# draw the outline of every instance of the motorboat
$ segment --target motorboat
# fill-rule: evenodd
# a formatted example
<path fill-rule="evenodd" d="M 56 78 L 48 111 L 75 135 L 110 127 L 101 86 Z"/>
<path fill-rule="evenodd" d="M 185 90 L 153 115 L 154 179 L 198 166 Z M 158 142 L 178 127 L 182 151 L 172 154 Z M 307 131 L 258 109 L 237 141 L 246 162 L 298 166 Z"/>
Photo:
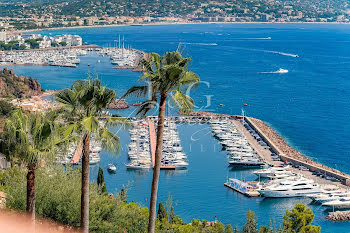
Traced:
<path fill-rule="evenodd" d="M 322 206 L 329 207 L 327 208 L 342 209 L 350 209 L 350 197 L 342 197 L 344 198 L 339 198 L 339 199 L 323 203 Z"/>
<path fill-rule="evenodd" d="M 316 183 L 312 180 L 307 179 L 303 178 L 299 178 L 296 180 L 284 180 L 278 183 L 270 185 L 263 187 L 259 190 L 258 191 L 262 196 L 267 197 L 279 198 L 286 197 L 300 197 L 305 196 L 310 194 L 314 194 L 321 193 L 322 191 Z"/>
<path fill-rule="evenodd" d="M 110 172 L 116 172 L 117 169 L 115 165 L 111 164 L 108 164 L 108 166 L 107 170 Z"/>
<path fill-rule="evenodd" d="M 287 171 L 291 171 L 290 167 L 288 166 L 284 166 L 286 167 L 273 167 L 265 169 L 263 169 L 256 171 L 253 172 L 255 175 L 261 178 L 268 178 L 268 175 L 270 175 L 278 173 L 283 173 Z"/>

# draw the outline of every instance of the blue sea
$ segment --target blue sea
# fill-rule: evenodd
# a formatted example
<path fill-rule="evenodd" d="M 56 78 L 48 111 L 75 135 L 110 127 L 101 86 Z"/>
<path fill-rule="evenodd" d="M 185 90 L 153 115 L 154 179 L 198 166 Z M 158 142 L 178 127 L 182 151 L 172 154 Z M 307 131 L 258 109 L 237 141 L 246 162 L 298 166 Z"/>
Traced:
<path fill-rule="evenodd" d="M 240 114 L 243 104 L 247 115 L 261 119 L 278 131 L 291 145 L 312 159 L 350 174 L 350 135 L 350 25 L 332 24 L 201 24 L 199 25 L 177 25 L 110 27 L 56 30 L 39 32 L 46 35 L 69 34 L 78 34 L 88 43 L 103 46 L 114 46 L 119 35 L 124 36 L 126 45 L 148 52 L 164 53 L 165 51 L 176 50 L 180 44 L 184 55 L 193 58 L 190 69 L 198 74 L 202 81 L 198 88 L 190 94 L 195 100 L 198 109 L 233 114 Z M 244 217 L 247 210 L 252 210 L 257 214 L 259 224 L 268 225 L 270 220 L 276 220 L 276 226 L 280 224 L 286 209 L 290 209 L 297 203 L 307 204 L 315 213 L 314 223 L 322 226 L 322 232 L 350 232 L 350 223 L 334 223 L 323 219 L 327 212 L 318 206 L 312 205 L 308 199 L 273 199 L 247 198 L 222 186 L 228 177 L 255 179 L 252 170 L 232 170 L 227 166 L 226 155 L 212 136 L 207 125 L 177 125 L 184 150 L 188 155 L 190 165 L 186 171 L 161 171 L 159 201 L 167 201 L 169 193 L 176 203 L 175 212 L 187 222 L 194 218 L 213 220 L 216 215 L 221 222 L 242 226 L 245 221 Z M 126 70 L 114 70 L 106 57 L 99 57 L 95 54 L 81 57 L 81 63 L 78 68 L 27 66 L 12 67 L 16 73 L 37 78 L 45 89 L 56 89 L 68 87 L 77 79 L 85 79 L 88 73 L 96 75 L 108 86 L 115 89 L 120 97 L 129 87 L 136 84 L 141 74 Z M 100 166 L 104 169 L 108 192 L 116 192 L 124 186 L 128 188 L 128 200 L 133 200 L 148 207 L 152 172 L 127 171 L 124 165 L 127 161 L 127 145 L 129 141 L 129 133 L 115 129 L 121 138 L 123 149 L 117 157 L 104 151 Z M 116 174 L 107 174 L 107 163 L 115 163 L 118 170 Z M 92 180 L 97 176 L 97 166 L 92 170 Z M 286 69 L 289 73 L 277 73 L 278 69 Z M 125 110 L 122 114 L 130 114 L 134 109 Z M 130 103 L 137 102 L 131 98 Z"/>

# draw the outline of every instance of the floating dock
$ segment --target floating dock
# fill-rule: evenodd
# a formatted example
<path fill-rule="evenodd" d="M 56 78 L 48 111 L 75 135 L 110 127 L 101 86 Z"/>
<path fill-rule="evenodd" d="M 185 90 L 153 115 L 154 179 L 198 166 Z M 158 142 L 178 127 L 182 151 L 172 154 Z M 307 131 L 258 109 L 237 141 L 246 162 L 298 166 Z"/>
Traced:
<path fill-rule="evenodd" d="M 237 192 L 249 197 L 259 197 L 260 195 L 258 191 L 257 190 L 258 186 L 258 182 L 254 181 L 250 181 L 246 182 L 236 179 L 232 178 L 230 178 L 223 184 L 227 187 L 232 189 Z"/>

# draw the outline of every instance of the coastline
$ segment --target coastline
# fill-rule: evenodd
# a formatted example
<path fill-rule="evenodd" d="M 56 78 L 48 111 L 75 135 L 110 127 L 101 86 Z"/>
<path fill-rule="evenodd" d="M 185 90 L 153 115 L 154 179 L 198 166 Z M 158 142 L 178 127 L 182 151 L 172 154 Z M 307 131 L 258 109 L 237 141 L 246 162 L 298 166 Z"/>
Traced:
<path fill-rule="evenodd" d="M 165 23 L 159 22 L 155 23 L 137 24 L 120 24 L 100 25 L 78 26 L 64 27 L 42 28 L 26 30 L 18 30 L 9 32 L 9 34 L 14 33 L 12 34 L 25 33 L 32 32 L 45 31 L 71 29 L 95 28 L 114 27 L 138 26 L 157 26 L 178 25 L 196 25 L 205 24 L 203 25 L 210 24 L 319 24 L 350 25 L 350 21 L 349 23 L 343 22 L 266 22 L 253 21 L 249 22 L 163 22 Z"/>

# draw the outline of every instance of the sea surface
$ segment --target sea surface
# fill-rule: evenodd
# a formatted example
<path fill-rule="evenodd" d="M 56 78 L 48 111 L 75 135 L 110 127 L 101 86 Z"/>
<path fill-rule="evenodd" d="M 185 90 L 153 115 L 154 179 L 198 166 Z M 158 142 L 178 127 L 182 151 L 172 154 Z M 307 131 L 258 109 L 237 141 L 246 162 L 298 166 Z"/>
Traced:
<path fill-rule="evenodd" d="M 198 74 L 202 81 L 197 90 L 190 92 L 196 103 L 198 109 L 240 115 L 244 102 L 246 114 L 263 120 L 275 129 L 295 148 L 317 161 L 350 174 L 350 135 L 350 25 L 332 24 L 202 24 L 200 25 L 175 25 L 111 27 L 55 30 L 39 32 L 46 35 L 69 34 L 78 34 L 88 43 L 103 46 L 116 46 L 119 35 L 125 38 L 125 45 L 149 52 L 162 53 L 177 49 L 179 45 L 184 55 L 193 58 L 190 69 Z M 233 170 L 227 166 L 226 155 L 209 131 L 209 125 L 177 125 L 184 150 L 187 153 L 190 165 L 186 171 L 161 171 L 159 201 L 167 201 L 169 193 L 177 204 L 175 212 L 187 222 L 194 218 L 214 220 L 215 216 L 222 222 L 242 226 L 245 221 L 244 217 L 247 210 L 252 210 L 257 214 L 259 224 L 268 225 L 270 220 L 275 219 L 278 226 L 286 209 L 291 209 L 297 203 L 307 204 L 315 213 L 314 223 L 322 226 L 322 232 L 350 232 L 350 223 L 334 223 L 323 219 L 327 212 L 318 206 L 311 205 L 309 199 L 275 199 L 247 198 L 222 186 L 227 177 L 255 179 L 252 170 Z M 35 66 L 12 66 L 16 73 L 37 78 L 45 89 L 57 89 L 69 87 L 76 79 L 85 79 L 89 73 L 93 76 L 98 76 L 107 86 L 115 89 L 120 97 L 130 86 L 136 85 L 140 74 L 127 70 L 114 70 L 107 57 L 99 57 L 95 54 L 81 57 L 81 63 L 77 69 L 70 68 Z M 118 157 L 103 151 L 100 166 L 104 169 L 107 188 L 109 192 L 116 192 L 125 185 L 128 189 L 128 200 L 133 200 L 148 207 L 152 172 L 127 171 L 124 164 L 128 162 L 126 149 L 129 141 L 129 132 L 115 129 L 121 138 L 123 148 Z M 108 163 L 117 164 L 117 174 L 109 174 L 106 169 Z M 135 108 L 120 112 L 124 115 L 132 114 Z M 92 170 L 92 180 L 97 177 L 97 166 Z M 278 73 L 278 69 L 286 69 L 289 73 Z M 138 102 L 134 98 L 131 103 Z"/>

